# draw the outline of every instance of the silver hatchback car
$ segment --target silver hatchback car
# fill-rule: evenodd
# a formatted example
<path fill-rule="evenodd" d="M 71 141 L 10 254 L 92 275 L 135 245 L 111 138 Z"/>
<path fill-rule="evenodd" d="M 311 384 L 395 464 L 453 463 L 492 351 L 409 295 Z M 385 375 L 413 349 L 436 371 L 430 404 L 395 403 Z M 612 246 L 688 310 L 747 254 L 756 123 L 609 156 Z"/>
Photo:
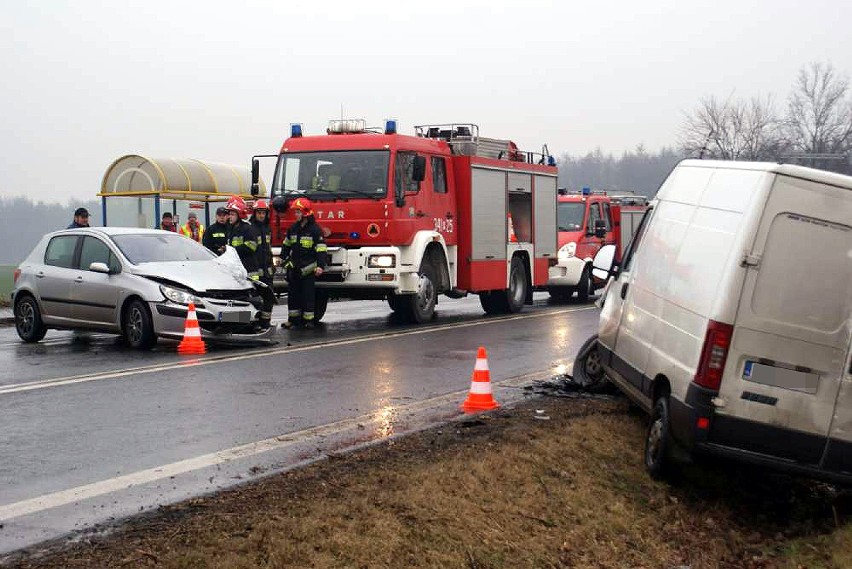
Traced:
<path fill-rule="evenodd" d="M 17 332 L 25 342 L 40 342 L 48 329 L 80 329 L 120 333 L 133 348 L 149 349 L 154 346 L 158 337 L 182 338 L 189 304 L 194 302 L 203 338 L 235 341 L 272 338 L 275 329 L 259 330 L 257 316 L 261 301 L 232 248 L 220 258 L 192 240 L 175 233 L 150 229 L 106 227 L 69 229 L 46 234 L 18 269 L 12 298 Z"/>

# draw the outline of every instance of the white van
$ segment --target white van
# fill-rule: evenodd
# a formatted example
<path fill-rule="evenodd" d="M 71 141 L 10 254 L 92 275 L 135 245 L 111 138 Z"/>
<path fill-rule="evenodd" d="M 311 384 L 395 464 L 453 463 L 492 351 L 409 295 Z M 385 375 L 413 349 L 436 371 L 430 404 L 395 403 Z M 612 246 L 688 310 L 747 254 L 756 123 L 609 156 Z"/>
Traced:
<path fill-rule="evenodd" d="M 850 358 L 852 331 L 852 177 L 796 166 L 778 164 L 688 160 L 681 162 L 666 179 L 604 290 L 598 337 L 575 361 L 575 377 L 602 373 L 651 415 L 645 450 L 646 467 L 653 476 L 663 475 L 673 449 L 722 455 L 835 482 L 852 482 L 852 364 Z"/>

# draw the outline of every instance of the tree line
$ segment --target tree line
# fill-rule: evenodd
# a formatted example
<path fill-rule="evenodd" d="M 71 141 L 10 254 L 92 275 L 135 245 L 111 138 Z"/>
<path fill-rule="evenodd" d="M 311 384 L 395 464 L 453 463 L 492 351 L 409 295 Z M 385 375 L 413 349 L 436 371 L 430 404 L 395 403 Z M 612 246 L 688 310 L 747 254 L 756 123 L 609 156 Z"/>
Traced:
<path fill-rule="evenodd" d="M 90 224 L 94 226 L 101 225 L 101 206 L 99 201 L 73 202 L 68 204 L 36 202 L 27 197 L 0 198 L 0 215 L 4 221 L 0 226 L 0 264 L 17 264 L 24 260 L 45 233 L 65 228 L 73 221 L 74 210 L 78 207 L 86 207 L 90 214 Z"/>
<path fill-rule="evenodd" d="M 723 99 L 716 95 L 703 98 L 695 109 L 686 115 L 679 137 L 680 146 L 686 156 L 730 160 L 776 161 L 794 163 L 847 174 L 852 173 L 852 165 L 849 158 L 852 147 L 852 101 L 848 77 L 835 69 L 831 63 L 814 62 L 801 68 L 783 104 L 774 94 L 758 95 L 748 98 L 738 98 L 732 94 Z"/>

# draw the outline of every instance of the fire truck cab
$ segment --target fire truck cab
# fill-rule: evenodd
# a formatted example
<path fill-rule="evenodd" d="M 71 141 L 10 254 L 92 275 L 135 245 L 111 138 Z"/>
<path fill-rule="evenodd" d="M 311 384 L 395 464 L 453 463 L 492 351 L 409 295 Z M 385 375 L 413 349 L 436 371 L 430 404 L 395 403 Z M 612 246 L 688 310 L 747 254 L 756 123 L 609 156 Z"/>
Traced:
<path fill-rule="evenodd" d="M 301 125 L 294 125 L 278 156 L 271 190 L 273 212 L 271 217 L 273 244 L 279 247 L 294 219 L 288 204 L 297 197 L 308 197 L 328 245 L 329 264 L 317 283 L 317 319 L 323 315 L 328 298 L 386 299 L 392 309 L 413 322 L 425 322 L 433 317 L 439 293 L 455 299 L 476 292 L 487 313 L 515 312 L 532 299 L 532 290 L 546 283 L 548 262 L 556 257 L 556 161 L 547 153 L 521 152 L 511 141 L 482 138 L 475 124 L 417 126 L 415 137 L 396 133 L 396 121 L 387 121 L 384 129 L 368 129 L 364 120 L 332 120 L 325 135 L 303 136 Z M 254 158 L 253 173 L 259 171 Z M 509 238 L 510 224 L 515 238 Z"/>
<path fill-rule="evenodd" d="M 599 250 L 606 245 L 616 245 L 615 256 L 619 257 L 635 231 L 635 227 L 647 207 L 647 199 L 642 196 L 626 195 L 609 195 L 604 191 L 592 191 L 587 186 L 580 192 L 569 192 L 560 187 L 558 199 L 558 264 L 549 268 L 549 276 L 546 288 L 555 301 L 566 301 L 576 292 L 579 302 L 586 302 L 596 289 L 603 286 L 603 280 L 595 277 L 592 266 L 592 261 Z"/>

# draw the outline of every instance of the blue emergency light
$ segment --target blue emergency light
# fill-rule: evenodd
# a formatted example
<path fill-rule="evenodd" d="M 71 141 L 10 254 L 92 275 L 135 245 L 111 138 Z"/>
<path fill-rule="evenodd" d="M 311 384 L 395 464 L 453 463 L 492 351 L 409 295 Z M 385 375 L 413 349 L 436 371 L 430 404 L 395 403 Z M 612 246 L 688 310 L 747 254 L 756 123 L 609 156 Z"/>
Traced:
<path fill-rule="evenodd" d="M 350 234 L 350 238 L 354 240 L 356 240 L 360 238 L 360 233 L 358 232 L 351 232 Z"/>
<path fill-rule="evenodd" d="M 387 119 L 385 125 L 385 134 L 397 134 L 397 121 L 394 119 Z"/>
<path fill-rule="evenodd" d="M 590 187 L 586 186 L 585 185 L 582 189 L 582 196 L 583 194 L 585 196 L 590 195 L 591 191 L 590 192 Z"/>
<path fill-rule="evenodd" d="M 302 137 L 302 124 L 298 123 L 292 123 L 291 126 L 291 137 Z"/>

